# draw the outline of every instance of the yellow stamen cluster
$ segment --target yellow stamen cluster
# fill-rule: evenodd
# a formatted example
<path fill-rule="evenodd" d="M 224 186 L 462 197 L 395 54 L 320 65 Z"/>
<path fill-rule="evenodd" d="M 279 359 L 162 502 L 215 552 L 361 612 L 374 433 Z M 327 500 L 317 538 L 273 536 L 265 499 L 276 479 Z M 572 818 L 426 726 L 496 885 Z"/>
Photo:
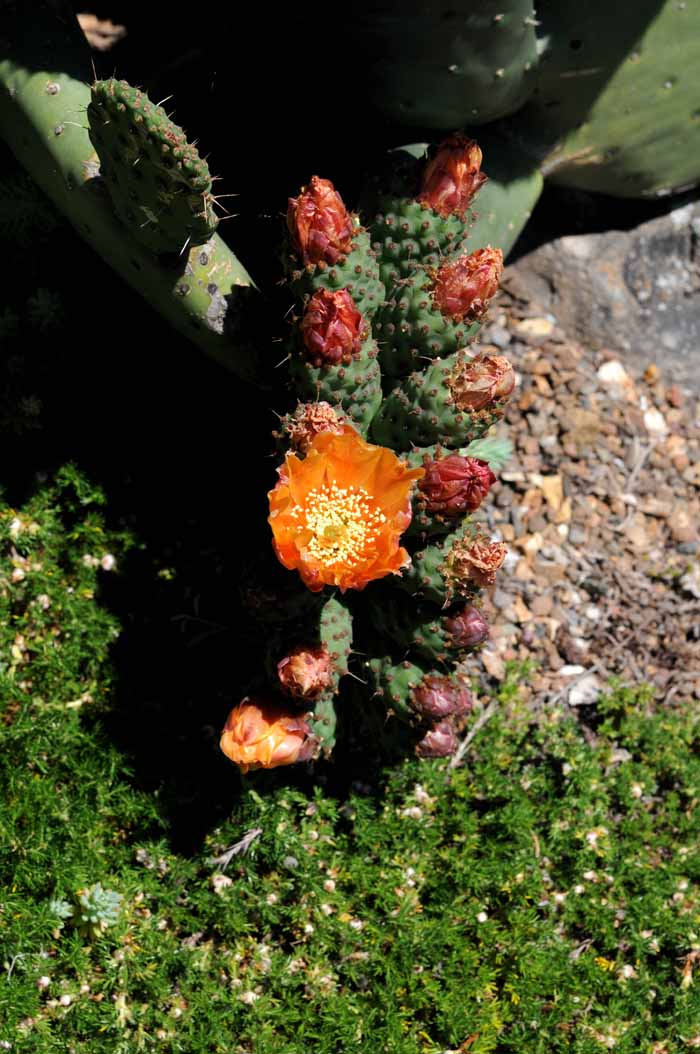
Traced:
<path fill-rule="evenodd" d="M 333 484 L 308 491 L 304 507 L 294 509 L 291 516 L 300 521 L 300 527 L 311 532 L 311 537 L 305 548 L 310 557 L 327 567 L 337 564 L 354 566 L 367 557 L 369 549 L 381 532 L 381 526 L 386 523 L 386 516 L 377 508 L 374 500 L 364 488 L 351 486 L 346 489 Z"/>

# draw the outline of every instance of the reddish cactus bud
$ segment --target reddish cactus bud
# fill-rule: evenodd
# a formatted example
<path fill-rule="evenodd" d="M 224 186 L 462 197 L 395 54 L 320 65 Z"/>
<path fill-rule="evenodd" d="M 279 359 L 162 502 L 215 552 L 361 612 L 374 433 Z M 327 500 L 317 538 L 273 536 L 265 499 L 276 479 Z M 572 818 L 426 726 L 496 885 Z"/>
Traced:
<path fill-rule="evenodd" d="M 287 224 L 294 250 L 300 255 L 304 264 L 324 263 L 332 265 L 349 253 L 354 229 L 351 217 L 330 181 L 313 176 L 308 187 L 303 188 L 298 198 L 290 198 L 288 203 Z"/>
<path fill-rule="evenodd" d="M 488 356 L 481 354 L 471 359 L 463 359 L 457 366 L 447 381 L 455 404 L 460 411 L 478 411 L 492 403 L 506 400 L 515 387 L 515 374 L 508 360 L 501 356 Z"/>
<path fill-rule="evenodd" d="M 416 754 L 422 758 L 437 758 L 449 756 L 455 753 L 458 745 L 458 739 L 454 728 L 449 719 L 444 719 L 430 728 L 422 737 L 415 747 Z"/>
<path fill-rule="evenodd" d="M 306 307 L 300 328 L 310 361 L 314 366 L 348 364 L 359 354 L 366 326 L 350 294 L 344 289 L 332 292 L 321 288 L 312 297 Z"/>
<path fill-rule="evenodd" d="M 465 254 L 454 261 L 442 265 L 437 272 L 432 299 L 443 315 L 456 322 L 478 320 L 486 313 L 490 301 L 498 290 L 503 268 L 503 256 L 501 250 L 486 247 L 469 254 Z"/>
<path fill-rule="evenodd" d="M 473 581 L 478 587 L 495 583 L 496 573 L 503 563 L 507 554 L 507 546 L 501 542 L 489 542 L 481 537 L 474 540 L 455 543 L 447 559 L 448 576 L 460 582 Z"/>
<path fill-rule="evenodd" d="M 299 403 L 293 413 L 282 419 L 282 435 L 287 434 L 291 449 L 300 454 L 306 454 L 316 435 L 322 432 L 331 432 L 338 435 L 342 434 L 343 426 L 348 421 L 345 417 L 337 412 L 330 404 L 324 401 L 313 403 Z"/>
<path fill-rule="evenodd" d="M 479 610 L 472 606 L 466 606 L 445 620 L 446 627 L 454 642 L 455 646 L 462 648 L 474 648 L 488 639 L 490 630 L 486 620 Z"/>
<path fill-rule="evenodd" d="M 426 459 L 424 465 L 426 474 L 419 484 L 419 492 L 425 504 L 425 510 L 434 515 L 438 514 L 451 518 L 460 517 L 466 513 L 476 510 L 487 495 L 490 487 L 497 479 L 485 461 L 469 457 L 465 457 L 455 453 L 438 459 Z"/>
<path fill-rule="evenodd" d="M 454 133 L 440 145 L 436 154 L 426 167 L 418 200 L 444 217 L 456 215 L 462 218 L 475 195 L 487 179 L 486 175 L 480 171 L 482 152 L 476 142 L 458 133 Z"/>
<path fill-rule="evenodd" d="M 412 692 L 411 701 L 412 708 L 419 714 L 430 719 L 437 720 L 456 714 L 463 715 L 471 709 L 472 702 L 471 693 L 464 685 L 446 676 L 436 675 L 427 675 Z"/>
<path fill-rule="evenodd" d="M 318 744 L 304 718 L 294 714 L 278 703 L 263 699 L 247 697 L 229 713 L 220 741 L 220 747 L 223 753 L 245 773 L 252 769 L 271 768 L 307 760 L 313 756 Z"/>
<path fill-rule="evenodd" d="M 332 685 L 332 661 L 326 646 L 319 646 L 310 648 L 299 647 L 283 658 L 277 665 L 278 676 L 283 689 L 290 695 L 296 698 L 310 701 L 315 700 Z"/>

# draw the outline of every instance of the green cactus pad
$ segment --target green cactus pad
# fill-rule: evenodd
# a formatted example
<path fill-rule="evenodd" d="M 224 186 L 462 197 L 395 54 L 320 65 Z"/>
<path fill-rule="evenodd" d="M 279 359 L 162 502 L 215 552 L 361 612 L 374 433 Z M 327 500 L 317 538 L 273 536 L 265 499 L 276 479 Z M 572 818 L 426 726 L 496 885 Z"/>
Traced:
<path fill-rule="evenodd" d="M 240 376 L 251 377 L 253 361 L 248 341 L 242 341 L 232 321 L 247 294 L 257 295 L 251 279 L 230 248 L 215 233 L 204 250 L 194 246 L 174 263 L 169 257 L 160 257 L 135 240 L 117 216 L 101 179 L 99 162 L 85 125 L 84 115 L 92 98 L 84 76 L 91 60 L 88 46 L 75 18 L 58 17 L 52 5 L 18 4 L 3 15 L 3 35 L 12 44 L 11 55 L 0 60 L 0 134 L 33 178 L 93 249 L 140 295 L 173 326 L 219 362 Z M 45 41 L 50 65 L 37 64 L 36 40 Z"/>
<path fill-rule="evenodd" d="M 188 143 L 184 131 L 172 122 L 162 108 L 151 103 L 146 94 L 124 81 L 110 79 L 96 82 L 91 86 L 91 101 L 87 111 L 91 140 L 100 158 L 100 169 L 117 213 L 137 241 L 157 253 L 180 252 L 189 245 L 201 245 L 212 237 L 218 223 L 213 207 L 212 180 L 206 162 L 200 158 L 196 148 Z"/>
<path fill-rule="evenodd" d="M 451 613 L 450 609 L 443 610 L 430 603 L 400 604 L 389 594 L 383 592 L 381 600 L 368 609 L 370 618 L 375 628 L 391 645 L 392 651 L 405 657 L 420 656 L 433 663 L 443 666 L 464 656 L 468 649 L 455 644 L 446 626 L 446 619 Z"/>
<path fill-rule="evenodd" d="M 353 238 L 351 252 L 334 265 L 322 264 L 310 264 L 301 269 L 297 268 L 294 255 L 288 258 L 287 264 L 292 292 L 303 303 L 321 288 L 331 291 L 346 289 L 352 297 L 358 310 L 369 321 L 385 300 L 385 289 L 380 277 L 379 267 L 374 253 L 370 246 L 369 234 L 359 225 Z"/>
<path fill-rule="evenodd" d="M 293 351 L 290 372 L 297 396 L 302 400 L 324 401 L 343 412 L 362 435 L 366 436 L 371 422 L 381 404 L 381 374 L 376 343 L 369 338 L 362 346 L 359 357 L 347 365 L 329 365 L 316 367 L 305 361 L 298 352 Z"/>
<path fill-rule="evenodd" d="M 320 619 L 320 642 L 326 646 L 333 661 L 334 686 L 314 703 L 313 715 L 309 720 L 313 732 L 320 740 L 322 756 L 327 757 L 332 752 L 335 742 L 337 720 L 336 703 L 340 680 L 348 671 L 348 661 L 352 645 L 352 616 L 346 604 L 332 596 L 323 606 Z"/>
<path fill-rule="evenodd" d="M 439 443 L 447 447 L 456 448 L 483 436 L 503 414 L 504 403 L 495 402 L 481 410 L 467 413 L 455 406 L 449 383 L 457 362 L 457 354 L 446 359 L 437 361 L 422 372 L 412 374 L 386 397 L 371 425 L 371 435 L 375 442 L 404 452 L 414 446 L 424 447 Z"/>
<path fill-rule="evenodd" d="M 458 599 L 466 599 L 473 596 L 477 590 L 473 582 L 462 582 L 449 575 L 446 561 L 455 542 L 476 537 L 478 530 L 475 524 L 464 520 L 458 528 L 443 538 L 412 553 L 410 565 L 398 576 L 392 576 L 388 583 L 409 593 L 414 597 L 433 603 L 443 608 Z"/>
<path fill-rule="evenodd" d="M 349 32 L 358 49 L 367 57 L 372 98 L 390 120 L 399 124 L 446 130 L 487 122 L 518 110 L 533 89 L 533 72 L 537 59 L 532 0 L 442 0 L 429 4 L 385 3 L 350 20 Z"/>
<path fill-rule="evenodd" d="M 402 377 L 422 367 L 430 360 L 447 357 L 468 344 L 480 329 L 481 321 L 456 323 L 445 317 L 432 301 L 432 279 L 424 274 L 416 273 L 413 279 L 404 280 L 394 288 L 393 296 L 378 313 L 374 323 L 374 330 L 379 346 L 379 360 L 383 375 L 388 378 Z"/>
<path fill-rule="evenodd" d="M 540 33 L 546 45 L 537 71 L 535 92 L 524 109 L 506 124 L 508 134 L 540 160 L 545 179 L 573 187 L 625 197 L 663 196 L 692 186 L 700 180 L 700 78 L 700 8 L 697 3 L 674 0 L 645 0 L 615 11 L 604 0 L 559 0 L 539 5 Z"/>
<path fill-rule="evenodd" d="M 375 689 L 375 696 L 380 697 L 385 705 L 388 713 L 407 723 L 416 723 L 417 717 L 411 705 L 411 693 L 421 683 L 427 672 L 420 666 L 407 661 L 395 664 L 390 656 L 371 659 L 366 666 Z"/>

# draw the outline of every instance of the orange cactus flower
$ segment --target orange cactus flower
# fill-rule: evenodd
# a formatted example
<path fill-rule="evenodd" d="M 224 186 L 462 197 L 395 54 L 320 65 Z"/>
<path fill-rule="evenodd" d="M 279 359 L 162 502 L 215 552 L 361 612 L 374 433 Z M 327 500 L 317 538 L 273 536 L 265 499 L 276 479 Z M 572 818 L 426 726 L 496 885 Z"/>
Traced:
<path fill-rule="evenodd" d="M 273 768 L 309 759 L 313 755 L 316 743 L 303 716 L 295 715 L 281 705 L 264 699 L 246 697 L 229 713 L 220 741 L 220 750 L 245 773 L 252 769 Z"/>
<path fill-rule="evenodd" d="M 317 593 L 327 585 L 338 586 L 343 592 L 349 589 L 362 589 L 371 581 L 399 571 L 410 562 L 408 554 L 399 544 L 400 536 L 411 522 L 411 486 L 425 474 L 423 469 L 409 469 L 390 449 L 369 444 L 349 425 L 344 425 L 341 434 L 322 432 L 315 436 L 304 460 L 288 453 L 277 484 L 269 494 L 273 547 L 280 562 L 288 569 L 296 569 L 309 589 Z"/>

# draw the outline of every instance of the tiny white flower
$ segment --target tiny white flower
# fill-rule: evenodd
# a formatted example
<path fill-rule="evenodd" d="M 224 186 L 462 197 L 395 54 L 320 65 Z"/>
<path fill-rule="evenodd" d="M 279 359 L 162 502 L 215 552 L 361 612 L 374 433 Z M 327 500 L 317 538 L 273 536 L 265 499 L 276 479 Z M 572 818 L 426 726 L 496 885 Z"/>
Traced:
<path fill-rule="evenodd" d="M 482 911 L 477 914 L 476 918 L 479 923 L 485 923 L 488 919 L 488 914 L 484 911 Z"/>
<path fill-rule="evenodd" d="M 70 1006 L 73 998 L 67 993 L 60 996 L 59 1001 L 60 1005 L 66 1007 Z"/>
<path fill-rule="evenodd" d="M 266 903 L 271 906 L 277 903 L 279 897 L 273 891 L 267 895 L 266 899 Z"/>
<path fill-rule="evenodd" d="M 326 903 L 321 903 L 320 908 L 321 912 L 326 916 L 330 916 L 333 912 L 332 906 Z"/>
<path fill-rule="evenodd" d="M 259 997 L 254 991 L 248 990 L 249 991 L 242 992 L 239 997 L 241 1001 L 248 1005 L 253 1004 Z"/>
<path fill-rule="evenodd" d="M 358 931 L 362 929 L 364 924 L 361 920 L 357 919 L 352 919 L 349 924 L 350 928 L 354 930 Z"/>
<path fill-rule="evenodd" d="M 211 876 L 211 883 L 216 894 L 221 895 L 224 890 L 232 885 L 232 879 L 224 874 L 217 873 Z"/>
<path fill-rule="evenodd" d="M 577 895 L 581 895 L 585 892 L 585 888 L 582 884 L 578 884 L 574 887 L 574 891 Z"/>
<path fill-rule="evenodd" d="M 312 924 L 308 923 L 304 925 L 304 932 L 306 935 L 310 935 L 314 933 L 314 927 Z"/>
<path fill-rule="evenodd" d="M 636 782 L 631 785 L 630 789 L 630 793 L 633 798 L 637 799 L 641 798 L 644 790 L 643 785 L 640 783 Z"/>
<path fill-rule="evenodd" d="M 10 522 L 9 529 L 9 534 L 13 539 L 17 537 L 23 528 L 23 524 L 21 520 L 17 516 Z"/>
<path fill-rule="evenodd" d="M 325 891 L 330 893 L 335 891 L 336 887 L 335 881 L 332 879 L 326 879 L 323 884 L 323 888 Z"/>
<path fill-rule="evenodd" d="M 16 583 L 22 581 L 25 577 L 25 573 L 23 569 L 19 567 L 15 567 L 11 574 L 11 578 L 12 582 Z"/>
<path fill-rule="evenodd" d="M 36 983 L 38 988 L 41 990 L 48 988 L 51 982 L 50 978 L 45 975 L 38 978 Z"/>
<path fill-rule="evenodd" d="M 618 975 L 625 979 L 633 978 L 637 976 L 636 972 L 634 968 L 631 964 L 624 964 L 621 968 Z"/>
<path fill-rule="evenodd" d="M 108 571 L 113 571 L 116 567 L 116 559 L 112 553 L 108 553 L 103 555 L 100 561 L 100 564 L 103 570 Z"/>

